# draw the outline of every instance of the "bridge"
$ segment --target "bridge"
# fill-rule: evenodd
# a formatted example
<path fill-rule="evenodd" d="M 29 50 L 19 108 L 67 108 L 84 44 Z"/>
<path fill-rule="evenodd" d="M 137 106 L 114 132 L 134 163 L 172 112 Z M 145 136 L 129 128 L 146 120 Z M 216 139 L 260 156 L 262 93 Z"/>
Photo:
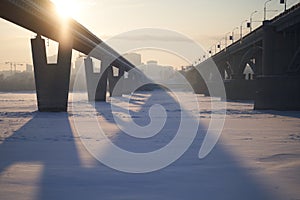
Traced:
<path fill-rule="evenodd" d="M 38 106 L 39 111 L 67 111 L 71 64 L 72 48 L 89 56 L 85 60 L 85 69 L 87 80 L 88 97 L 90 101 L 106 101 L 107 79 L 111 95 L 117 81 L 124 78 L 124 73 L 136 67 L 79 23 L 70 18 L 63 20 L 56 11 L 54 4 L 48 0 L 1 0 L 0 5 L 0 17 L 6 20 L 36 33 L 37 37 L 31 40 Z M 245 99 L 255 100 L 255 109 L 300 110 L 300 3 L 271 20 L 264 21 L 261 26 L 244 37 L 212 56 L 195 67 L 208 68 L 206 76 L 209 76 L 209 68 L 211 59 L 215 62 L 224 80 L 227 98 L 232 100 Z M 202 77 L 192 67 L 184 72 L 196 92 L 208 95 L 208 91 Z M 59 43 L 57 64 L 48 64 L 45 47 L 45 42 L 42 35 Z M 92 57 L 101 61 L 101 73 L 94 73 Z M 245 80 L 244 70 L 246 66 L 250 67 L 255 74 Z M 129 74 L 127 83 L 133 81 L 135 74 Z M 117 76 L 113 75 L 113 67 L 120 69 Z M 121 95 L 122 91 L 118 91 L 115 95 Z"/>
<path fill-rule="evenodd" d="M 32 52 L 38 104 L 39 111 L 67 111 L 68 96 L 69 90 L 72 51 L 72 48 L 89 56 L 85 60 L 85 64 L 87 79 L 87 84 L 89 100 L 102 101 L 106 101 L 107 78 L 110 86 L 110 91 L 112 91 L 115 83 L 123 77 L 125 70 L 126 72 L 136 67 L 100 39 L 76 21 L 70 18 L 63 20 L 56 11 L 55 5 L 50 0 L 2 0 L 0 3 L 0 17 L 6 20 L 22 27 L 36 33 L 37 37 L 31 40 Z M 45 42 L 42 36 L 49 38 L 59 43 L 58 58 L 56 64 L 48 64 L 45 47 Z M 101 69 L 100 73 L 93 73 L 93 64 L 91 57 L 95 58 L 101 61 Z M 119 72 L 118 76 L 113 76 L 112 66 L 118 68 Z"/>
<path fill-rule="evenodd" d="M 300 4 L 298 4 L 281 14 L 271 20 L 263 21 L 262 25 L 244 37 L 225 48 L 211 57 L 217 66 L 223 78 L 226 90 L 227 99 L 236 100 L 243 100 L 247 99 L 255 101 L 255 109 L 295 110 L 300 110 Z M 202 77 L 197 73 L 195 73 L 195 68 L 192 67 L 184 72 L 187 77 L 192 84 L 196 92 L 209 95 L 205 84 Z M 254 73 L 254 76 L 245 77 L 244 72 L 246 66 L 250 67 Z M 204 68 L 209 66 L 210 58 L 195 67 Z"/>

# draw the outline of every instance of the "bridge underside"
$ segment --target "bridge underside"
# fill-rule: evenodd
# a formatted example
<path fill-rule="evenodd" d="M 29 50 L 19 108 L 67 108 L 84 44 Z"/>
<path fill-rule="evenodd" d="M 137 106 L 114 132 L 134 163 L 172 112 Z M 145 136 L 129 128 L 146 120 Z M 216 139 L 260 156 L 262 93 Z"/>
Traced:
<path fill-rule="evenodd" d="M 124 71 L 128 71 L 136 67 L 128 61 L 79 23 L 72 19 L 62 20 L 56 11 L 53 3 L 48 0 L 38 0 L 18 1 L 4 0 L 0 2 L 0 17 L 38 34 L 37 38 L 31 40 L 35 78 L 38 106 L 39 111 L 67 111 L 71 64 L 72 48 L 87 55 L 89 55 L 101 61 L 101 73 L 97 74 L 93 73 L 88 66 L 91 63 L 86 62 L 87 66 L 87 82 L 90 100 L 105 101 L 106 95 L 107 79 L 109 79 L 111 89 L 115 85 L 114 81 L 123 79 Z M 45 42 L 40 35 L 47 37 L 59 43 L 58 59 L 56 64 L 48 64 L 45 47 Z M 120 74 L 116 77 L 112 77 L 108 74 L 112 66 L 119 68 Z M 115 95 L 119 95 L 123 92 L 119 92 Z"/>
<path fill-rule="evenodd" d="M 33 61 L 37 96 L 38 110 L 41 112 L 66 112 L 68 108 L 68 99 L 70 80 L 71 61 L 72 53 L 72 41 L 68 41 L 59 43 L 58 57 L 56 64 L 48 64 L 47 59 L 45 45 L 45 40 L 38 35 L 35 39 L 31 39 Z M 131 75 L 125 79 L 124 75 L 125 69 L 121 67 L 118 68 L 114 67 L 112 59 L 101 59 L 100 73 L 94 72 L 93 62 L 90 56 L 84 60 L 87 91 L 89 101 L 106 101 L 107 89 L 109 89 L 110 96 L 121 96 L 126 93 L 130 93 L 133 91 L 129 84 L 134 84 L 133 81 L 131 72 L 126 72 Z M 113 72 L 113 68 L 118 69 L 118 73 L 117 74 Z"/>

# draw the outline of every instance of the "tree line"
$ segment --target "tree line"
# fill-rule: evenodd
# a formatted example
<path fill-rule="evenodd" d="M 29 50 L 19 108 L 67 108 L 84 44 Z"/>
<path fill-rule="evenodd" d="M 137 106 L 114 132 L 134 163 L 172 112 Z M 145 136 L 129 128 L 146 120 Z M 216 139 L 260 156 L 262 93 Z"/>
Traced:
<path fill-rule="evenodd" d="M 34 91 L 35 89 L 35 81 L 33 72 L 29 72 L 23 71 L 25 72 L 16 72 L 10 75 L 0 74 L 0 92 L 5 92 L 24 91 Z M 70 78 L 70 90 L 71 92 L 73 87 L 75 76 L 73 73 Z M 80 80 L 79 88 L 85 91 L 85 80 Z"/>
<path fill-rule="evenodd" d="M 0 91 L 4 92 L 11 91 L 31 91 L 35 90 L 35 86 L 34 77 L 33 73 L 27 72 L 17 72 L 13 74 L 6 76 L 4 74 L 0 74 Z"/>

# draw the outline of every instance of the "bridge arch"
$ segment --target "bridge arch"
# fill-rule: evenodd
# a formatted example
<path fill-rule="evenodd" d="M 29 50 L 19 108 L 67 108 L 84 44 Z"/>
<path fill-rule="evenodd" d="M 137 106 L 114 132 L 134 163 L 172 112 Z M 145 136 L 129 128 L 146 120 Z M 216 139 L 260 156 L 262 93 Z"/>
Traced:
<path fill-rule="evenodd" d="M 243 75 L 243 73 L 248 64 L 250 68 L 251 68 L 255 75 L 256 74 L 258 73 L 258 68 L 256 60 L 257 60 L 259 55 L 263 56 L 262 55 L 262 47 L 258 46 L 254 46 L 246 51 L 243 55 L 238 66 L 238 73 L 239 75 Z"/>
<path fill-rule="evenodd" d="M 234 72 L 233 73 L 233 68 L 228 60 L 227 62 L 226 60 L 225 68 L 224 66 L 225 74 L 225 79 L 231 79 Z"/>

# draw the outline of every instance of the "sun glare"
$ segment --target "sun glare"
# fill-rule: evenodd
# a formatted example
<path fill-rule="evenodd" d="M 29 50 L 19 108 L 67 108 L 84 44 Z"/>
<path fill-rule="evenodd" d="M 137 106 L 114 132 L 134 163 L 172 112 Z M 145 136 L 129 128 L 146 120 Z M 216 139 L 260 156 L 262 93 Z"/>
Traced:
<path fill-rule="evenodd" d="M 70 17 L 75 18 L 78 13 L 80 9 L 80 7 L 78 1 L 74 0 L 50 0 L 55 4 L 57 12 L 64 18 L 68 18 Z"/>

